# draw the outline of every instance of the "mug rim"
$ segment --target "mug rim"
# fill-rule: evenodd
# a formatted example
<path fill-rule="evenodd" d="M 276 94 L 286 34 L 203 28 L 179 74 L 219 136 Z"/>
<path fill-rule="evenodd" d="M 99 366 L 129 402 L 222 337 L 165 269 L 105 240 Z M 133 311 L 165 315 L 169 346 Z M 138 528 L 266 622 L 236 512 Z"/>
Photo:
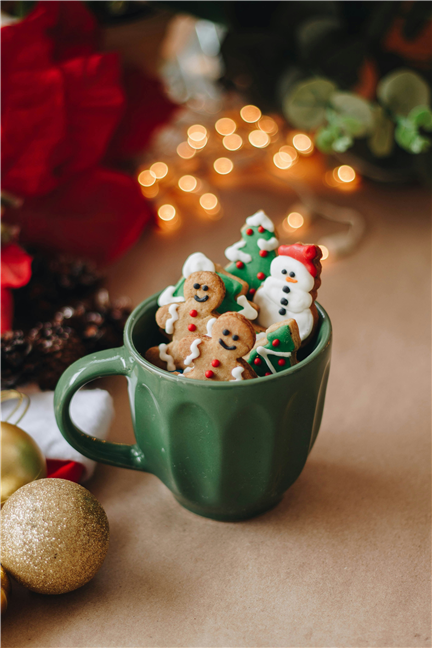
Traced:
<path fill-rule="evenodd" d="M 127 319 L 124 329 L 123 339 L 125 348 L 134 356 L 134 360 L 139 364 L 156 375 L 168 380 L 177 382 L 181 378 L 183 386 L 186 379 L 182 374 L 175 375 L 160 368 L 152 364 L 139 353 L 134 344 L 132 335 L 133 329 L 141 317 L 143 311 L 147 309 L 150 302 L 157 300 L 162 291 L 159 291 L 146 299 L 136 306 Z M 324 352 L 331 340 L 332 336 L 332 326 L 330 318 L 327 312 L 319 303 L 314 301 L 320 316 L 321 325 L 324 329 L 322 338 L 319 342 L 314 350 L 305 358 L 296 364 L 279 373 L 274 374 L 265 377 L 267 381 L 276 380 L 294 373 L 312 362 L 320 355 Z M 250 385 L 250 380 L 243 381 L 221 381 L 211 382 L 211 388 L 224 389 L 231 387 L 235 384 L 238 387 L 244 387 Z M 208 381 L 202 380 L 188 380 L 187 384 L 208 385 Z"/>

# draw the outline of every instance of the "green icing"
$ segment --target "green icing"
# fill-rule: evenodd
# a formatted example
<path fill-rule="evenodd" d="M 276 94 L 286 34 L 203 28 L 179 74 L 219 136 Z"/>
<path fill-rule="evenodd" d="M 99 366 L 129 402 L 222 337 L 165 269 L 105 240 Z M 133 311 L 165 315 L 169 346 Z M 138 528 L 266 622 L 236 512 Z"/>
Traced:
<path fill-rule="evenodd" d="M 262 233 L 258 232 L 258 226 L 250 226 L 246 224 L 241 230 L 242 239 L 247 243 L 241 248 L 241 252 L 250 254 L 253 259 L 249 262 L 244 264 L 243 268 L 237 268 L 235 261 L 226 267 L 227 271 L 245 281 L 249 284 L 249 289 L 257 290 L 265 278 L 270 275 L 270 267 L 271 263 L 276 256 L 276 250 L 269 251 L 266 257 L 259 256 L 260 249 L 257 242 L 260 237 L 268 240 L 276 235 L 272 232 L 266 230 Z M 262 271 L 265 275 L 264 279 L 258 279 L 257 274 Z M 253 230 L 253 234 L 249 235 L 245 233 L 249 229 Z"/>
<path fill-rule="evenodd" d="M 295 352 L 295 346 L 291 336 L 289 325 L 282 325 L 281 327 L 267 335 L 268 343 L 265 345 L 259 345 L 274 352 Z M 258 354 L 255 348 L 251 353 L 248 362 L 254 369 L 258 376 L 264 376 L 270 369 L 264 357 L 263 357 Z M 286 364 L 282 366 L 278 365 L 278 361 L 282 356 L 270 354 L 267 357 L 276 373 L 280 372 L 291 366 L 290 358 L 283 358 L 286 360 Z M 273 347 L 272 343 L 275 339 L 279 339 L 280 343 L 278 347 Z M 261 364 L 256 365 L 254 362 L 257 357 L 261 359 Z"/>
<path fill-rule="evenodd" d="M 224 274 L 216 273 L 223 280 L 226 290 L 226 295 L 221 305 L 217 310 L 220 314 L 227 312 L 237 312 L 243 309 L 236 301 L 237 297 L 242 289 L 242 284 L 233 278 L 229 277 Z M 173 296 L 184 296 L 184 287 L 185 279 L 182 277 L 176 285 Z"/>

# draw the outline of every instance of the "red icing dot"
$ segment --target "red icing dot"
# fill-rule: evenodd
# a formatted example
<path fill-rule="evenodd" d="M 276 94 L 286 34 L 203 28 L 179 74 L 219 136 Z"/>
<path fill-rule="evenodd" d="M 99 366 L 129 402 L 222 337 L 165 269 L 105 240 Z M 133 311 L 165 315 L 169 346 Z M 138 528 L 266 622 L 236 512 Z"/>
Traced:
<path fill-rule="evenodd" d="M 262 257 L 266 257 L 268 256 L 268 252 L 265 250 L 260 250 L 259 255 Z"/>
<path fill-rule="evenodd" d="M 244 263 L 240 261 L 236 262 L 236 266 L 239 270 L 240 269 L 244 268 Z"/>
<path fill-rule="evenodd" d="M 246 230 L 246 234 L 250 236 L 253 235 L 253 230 L 250 228 Z"/>
<path fill-rule="evenodd" d="M 258 228 L 258 232 L 260 233 L 264 233 L 266 231 L 264 227 L 263 226 L 259 226 Z"/>
<path fill-rule="evenodd" d="M 279 346 L 280 344 L 280 340 L 278 339 L 276 339 L 272 341 L 272 346 L 275 347 Z"/>
<path fill-rule="evenodd" d="M 254 360 L 254 364 L 256 365 L 260 365 L 262 364 L 262 360 L 258 357 L 257 356 Z"/>
<path fill-rule="evenodd" d="M 284 366 L 286 364 L 286 360 L 282 358 L 278 360 L 278 365 L 280 366 Z"/>
<path fill-rule="evenodd" d="M 188 326 L 188 330 L 192 332 L 196 330 L 196 325 L 194 324 L 189 324 Z"/>
<path fill-rule="evenodd" d="M 271 375 L 271 372 L 267 372 L 266 371 L 265 376 L 267 376 Z"/>
<path fill-rule="evenodd" d="M 205 373 L 205 377 L 210 379 L 214 377 L 214 372 L 210 370 L 207 370 Z"/>
<path fill-rule="evenodd" d="M 218 367 L 220 365 L 220 361 L 217 359 L 212 360 L 212 363 L 211 363 L 213 367 Z"/>
<path fill-rule="evenodd" d="M 189 314 L 191 317 L 195 317 L 199 314 L 198 313 L 197 311 L 193 309 L 193 311 L 192 309 L 189 313 Z"/>
<path fill-rule="evenodd" d="M 249 294 L 252 298 L 255 295 L 256 291 L 256 289 L 252 288 L 249 290 Z"/>
<path fill-rule="evenodd" d="M 266 275 L 262 272 L 258 272 L 257 274 L 257 278 L 260 280 L 264 280 Z"/>

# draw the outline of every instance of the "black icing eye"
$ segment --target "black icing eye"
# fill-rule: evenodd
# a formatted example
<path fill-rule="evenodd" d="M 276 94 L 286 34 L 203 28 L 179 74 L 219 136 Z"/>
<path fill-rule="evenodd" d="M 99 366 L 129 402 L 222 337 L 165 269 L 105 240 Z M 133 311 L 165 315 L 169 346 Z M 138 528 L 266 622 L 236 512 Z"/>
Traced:
<path fill-rule="evenodd" d="M 290 272 L 289 275 L 289 276 L 293 278 L 294 276 L 295 278 L 295 273 L 294 272 Z"/>
<path fill-rule="evenodd" d="M 193 288 L 197 290 L 200 288 L 200 284 L 199 283 L 195 283 L 194 285 L 193 283 Z"/>
<path fill-rule="evenodd" d="M 230 331 L 226 329 L 225 328 L 222 332 L 224 336 L 226 336 L 230 334 Z"/>
<path fill-rule="evenodd" d="M 232 338 L 235 342 L 236 341 L 239 339 L 239 336 L 235 334 L 235 335 L 232 336 Z"/>
<path fill-rule="evenodd" d="M 207 285 L 203 285 L 202 288 L 203 291 L 208 291 L 208 289 L 209 289 Z"/>
<path fill-rule="evenodd" d="M 285 269 L 284 269 L 280 272 L 285 275 L 286 273 L 287 275 L 287 270 Z"/>

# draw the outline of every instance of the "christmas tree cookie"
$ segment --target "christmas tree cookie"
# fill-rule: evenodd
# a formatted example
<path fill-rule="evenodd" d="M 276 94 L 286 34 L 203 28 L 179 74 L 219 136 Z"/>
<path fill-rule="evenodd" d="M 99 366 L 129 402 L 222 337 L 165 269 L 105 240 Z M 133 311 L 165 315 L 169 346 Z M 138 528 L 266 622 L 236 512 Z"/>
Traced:
<path fill-rule="evenodd" d="M 232 263 L 226 267 L 228 272 L 248 283 L 249 287 L 248 299 L 252 299 L 256 291 L 265 279 L 269 276 L 271 263 L 276 256 L 276 250 L 279 244 L 275 234 L 275 228 L 273 223 L 262 210 L 246 219 L 246 223 L 241 230 L 242 240 L 232 245 L 225 250 L 225 255 Z"/>
<path fill-rule="evenodd" d="M 256 373 L 260 377 L 274 374 L 282 371 L 285 369 L 297 364 L 296 353 L 301 343 L 298 327 L 294 318 L 277 323 L 269 327 L 266 332 L 265 337 L 258 339 L 248 358 L 248 363 L 252 366 Z"/>
<path fill-rule="evenodd" d="M 220 315 L 226 312 L 238 312 L 250 320 L 257 320 L 259 307 L 249 302 L 246 296 L 248 290 L 248 286 L 247 282 L 231 274 L 221 266 L 219 264 L 215 264 L 202 253 L 198 252 L 188 257 L 182 269 L 182 277 L 175 286 L 169 286 L 160 294 L 157 305 L 162 306 L 176 302 L 180 303 L 184 301 L 184 283 L 191 273 L 199 271 L 204 271 L 215 272 L 223 280 L 225 287 L 225 296 L 217 311 Z"/>

